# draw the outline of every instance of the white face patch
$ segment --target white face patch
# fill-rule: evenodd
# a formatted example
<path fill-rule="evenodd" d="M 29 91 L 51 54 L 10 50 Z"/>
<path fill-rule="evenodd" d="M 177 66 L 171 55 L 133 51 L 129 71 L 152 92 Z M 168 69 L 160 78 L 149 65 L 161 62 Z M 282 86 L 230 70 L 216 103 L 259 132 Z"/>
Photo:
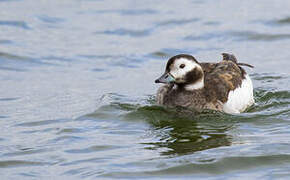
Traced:
<path fill-rule="evenodd" d="M 178 58 L 180 59 L 176 59 L 172 65 L 170 67 L 170 73 L 177 81 L 175 82 L 179 83 L 183 83 L 185 82 L 185 78 L 186 74 L 196 68 L 197 68 L 201 69 L 200 65 L 195 62 L 191 60 L 189 60 L 185 58 Z"/>

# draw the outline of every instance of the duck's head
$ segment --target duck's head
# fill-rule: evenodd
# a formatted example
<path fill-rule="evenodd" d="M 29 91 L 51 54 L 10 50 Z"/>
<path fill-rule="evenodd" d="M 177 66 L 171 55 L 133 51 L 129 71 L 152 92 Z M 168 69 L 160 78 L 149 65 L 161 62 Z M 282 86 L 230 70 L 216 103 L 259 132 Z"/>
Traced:
<path fill-rule="evenodd" d="M 154 81 L 157 83 L 175 84 L 179 87 L 185 88 L 185 89 L 190 91 L 203 88 L 204 86 L 204 74 L 202 68 L 195 58 L 193 56 L 185 54 L 180 54 L 170 58 L 167 63 L 165 72 L 161 77 Z"/>

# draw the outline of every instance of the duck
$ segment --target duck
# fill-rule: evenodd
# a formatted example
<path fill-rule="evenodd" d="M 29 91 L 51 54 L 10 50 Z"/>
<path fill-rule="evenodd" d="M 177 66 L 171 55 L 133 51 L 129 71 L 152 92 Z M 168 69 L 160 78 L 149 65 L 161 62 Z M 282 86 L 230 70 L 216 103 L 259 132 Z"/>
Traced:
<path fill-rule="evenodd" d="M 253 92 L 253 84 L 251 79 L 242 66 L 253 67 L 252 65 L 245 63 L 239 63 L 234 55 L 229 53 L 222 53 L 222 61 L 215 63 L 206 62 L 200 63 L 192 55 L 186 54 L 179 54 L 170 58 L 167 62 L 164 74 L 162 76 L 155 80 L 155 83 L 163 83 L 164 85 L 158 88 L 156 98 L 157 104 L 169 107 L 182 107 L 191 109 L 200 112 L 204 110 L 211 110 L 218 111 L 230 114 L 234 114 L 243 112 L 255 103 Z"/>

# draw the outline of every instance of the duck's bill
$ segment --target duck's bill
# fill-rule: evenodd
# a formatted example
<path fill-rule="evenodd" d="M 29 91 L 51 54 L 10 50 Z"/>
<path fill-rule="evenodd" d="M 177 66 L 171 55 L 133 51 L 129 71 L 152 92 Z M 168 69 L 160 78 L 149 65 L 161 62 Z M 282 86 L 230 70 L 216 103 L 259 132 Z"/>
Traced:
<path fill-rule="evenodd" d="M 165 73 L 159 78 L 155 80 L 155 83 L 171 83 L 175 81 L 175 79 L 171 74 L 166 72 L 167 73 Z"/>

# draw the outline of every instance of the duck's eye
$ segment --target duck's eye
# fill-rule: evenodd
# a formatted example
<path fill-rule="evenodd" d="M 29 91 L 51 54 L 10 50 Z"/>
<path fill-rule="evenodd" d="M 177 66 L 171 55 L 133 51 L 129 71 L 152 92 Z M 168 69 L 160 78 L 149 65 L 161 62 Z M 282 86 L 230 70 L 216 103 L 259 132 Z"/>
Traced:
<path fill-rule="evenodd" d="M 179 66 L 182 70 L 185 66 L 185 64 L 182 64 Z"/>

